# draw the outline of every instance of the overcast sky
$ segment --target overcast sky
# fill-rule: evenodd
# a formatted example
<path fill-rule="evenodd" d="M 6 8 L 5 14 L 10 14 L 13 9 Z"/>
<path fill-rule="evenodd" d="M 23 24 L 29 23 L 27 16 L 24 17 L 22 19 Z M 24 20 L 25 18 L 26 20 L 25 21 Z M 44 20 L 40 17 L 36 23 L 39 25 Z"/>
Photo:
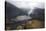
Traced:
<path fill-rule="evenodd" d="M 34 0 L 36 1 L 32 0 L 7 0 L 5 1 L 9 2 L 15 6 L 17 6 L 19 8 L 34 8 L 32 7 L 44 8 L 44 4 L 42 3 L 45 1 L 41 0 Z"/>

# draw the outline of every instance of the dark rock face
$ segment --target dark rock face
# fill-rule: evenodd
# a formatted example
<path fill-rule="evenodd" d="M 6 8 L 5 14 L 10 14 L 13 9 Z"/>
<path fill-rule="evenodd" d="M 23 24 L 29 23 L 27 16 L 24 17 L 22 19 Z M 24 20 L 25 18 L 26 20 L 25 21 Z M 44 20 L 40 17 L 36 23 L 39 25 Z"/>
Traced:
<path fill-rule="evenodd" d="M 6 13 L 6 17 L 11 17 L 23 15 L 27 15 L 27 13 L 20 9 L 11 4 L 7 2 L 5 3 L 5 7 L 6 11 L 5 9 Z"/>
<path fill-rule="evenodd" d="M 34 19 L 44 19 L 44 15 L 45 15 L 44 11 L 46 11 L 44 9 L 36 8 L 35 8 L 32 14 L 29 15 Z"/>

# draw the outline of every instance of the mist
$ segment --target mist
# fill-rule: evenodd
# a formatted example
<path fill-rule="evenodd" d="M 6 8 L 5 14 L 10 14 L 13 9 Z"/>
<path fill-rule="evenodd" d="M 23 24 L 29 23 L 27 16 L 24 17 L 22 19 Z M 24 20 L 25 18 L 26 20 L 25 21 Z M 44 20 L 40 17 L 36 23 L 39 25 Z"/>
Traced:
<path fill-rule="evenodd" d="M 20 9 L 23 9 L 23 11 L 26 11 L 29 16 L 32 12 L 33 14 L 33 10 L 36 8 L 44 9 L 45 8 L 44 5 L 44 1 L 42 0 L 43 1 L 39 0 L 34 0 L 36 1 L 32 0 L 7 0 L 5 1 L 11 4 Z"/>

